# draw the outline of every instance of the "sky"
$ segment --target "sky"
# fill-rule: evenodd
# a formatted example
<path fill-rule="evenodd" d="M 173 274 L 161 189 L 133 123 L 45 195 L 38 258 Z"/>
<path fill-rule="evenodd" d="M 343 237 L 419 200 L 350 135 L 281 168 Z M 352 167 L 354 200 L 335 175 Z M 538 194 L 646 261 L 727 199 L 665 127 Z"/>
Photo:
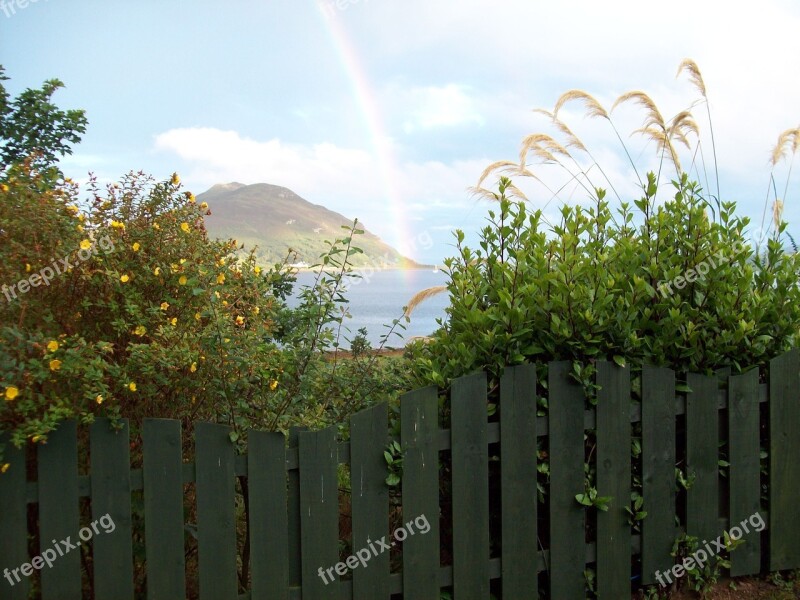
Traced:
<path fill-rule="evenodd" d="M 498 160 L 518 160 L 521 139 L 532 132 L 554 133 L 550 121 L 533 108 L 552 109 L 562 92 L 584 89 L 609 110 L 618 96 L 633 89 L 647 92 L 667 119 L 702 98 L 686 76 L 675 77 L 682 59 L 693 58 L 703 74 L 713 128 L 721 198 L 737 202 L 738 213 L 752 218 L 752 235 L 757 238 L 770 180 L 770 155 L 780 132 L 800 125 L 800 4 L 791 1 L 737 2 L 693 2 L 486 0 L 233 0 L 226 2 L 199 0 L 0 0 L 0 61 L 11 80 L 4 83 L 13 95 L 55 77 L 66 83 L 53 99 L 60 108 L 85 108 L 90 126 L 74 153 L 61 162 L 64 173 L 81 182 L 92 172 L 102 181 L 118 181 L 126 172 L 143 170 L 161 180 L 178 171 L 186 188 L 197 194 L 220 182 L 269 183 L 288 187 L 306 199 L 356 219 L 406 255 L 429 264 L 455 254 L 453 229 L 462 228 L 473 245 L 492 205 L 470 191 L 487 165 Z M 558 115 L 582 140 L 624 201 L 635 199 L 637 178 L 607 120 L 587 118 L 579 103 L 567 103 Z M 561 203 L 588 203 L 589 192 L 558 165 L 528 166 L 545 181 L 519 180 L 530 204 L 555 223 Z M 644 114 L 634 106 L 623 103 L 611 116 L 640 173 L 659 166 L 656 147 L 629 133 L 642 125 Z M 707 105 L 699 102 L 692 110 L 700 130 L 700 152 L 683 151 L 681 158 L 708 190 L 716 193 Z M 800 218 L 798 182 L 792 180 L 785 192 L 789 161 L 775 169 L 776 186 L 791 232 Z M 594 185 L 610 188 L 587 156 L 576 158 Z"/>

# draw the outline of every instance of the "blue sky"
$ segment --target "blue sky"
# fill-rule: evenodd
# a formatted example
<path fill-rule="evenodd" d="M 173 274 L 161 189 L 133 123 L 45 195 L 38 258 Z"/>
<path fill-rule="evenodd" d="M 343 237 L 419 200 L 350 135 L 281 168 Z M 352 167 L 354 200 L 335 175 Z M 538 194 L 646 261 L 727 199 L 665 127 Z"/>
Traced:
<path fill-rule="evenodd" d="M 0 7 L 0 63 L 6 67 L 12 94 L 56 76 L 68 86 L 55 97 L 59 107 L 86 109 L 90 125 L 82 143 L 62 165 L 65 172 L 81 182 L 90 171 L 107 182 L 139 169 L 164 179 L 175 170 L 196 194 L 219 182 L 283 184 L 307 199 L 361 220 L 384 240 L 417 259 L 434 263 L 453 253 L 451 229 L 461 227 L 472 241 L 490 206 L 467 191 L 491 161 L 517 158 L 521 139 L 530 132 L 552 132 L 546 118 L 530 109 L 551 108 L 561 93 L 573 88 L 585 89 L 608 109 L 621 93 L 638 88 L 650 94 L 668 118 L 699 98 L 686 77 L 674 78 L 681 60 L 690 56 L 701 67 L 711 105 L 723 199 L 737 201 L 741 213 L 752 217 L 757 236 L 770 172 L 769 156 L 780 132 L 800 124 L 800 4 L 775 0 L 758 3 L 622 2 L 443 0 L 274 0 L 221 2 L 160 0 L 4 0 Z M 622 197 L 633 198 L 636 182 L 607 123 L 585 118 L 578 105 L 570 104 L 560 114 L 610 175 Z M 557 168 L 535 167 L 552 189 L 566 185 L 556 199 L 540 185 L 523 185 L 533 207 L 542 207 L 553 222 L 560 202 L 586 202 L 586 194 Z M 642 124 L 643 114 L 623 105 L 612 114 L 641 171 L 656 165 L 655 149 L 626 134 Z M 784 217 L 797 232 L 799 184 L 793 183 L 787 194 Z M 710 162 L 710 141 L 704 105 L 695 108 L 706 160 Z M 782 192 L 786 164 L 776 172 Z M 435 245 L 420 244 L 430 236 Z"/>

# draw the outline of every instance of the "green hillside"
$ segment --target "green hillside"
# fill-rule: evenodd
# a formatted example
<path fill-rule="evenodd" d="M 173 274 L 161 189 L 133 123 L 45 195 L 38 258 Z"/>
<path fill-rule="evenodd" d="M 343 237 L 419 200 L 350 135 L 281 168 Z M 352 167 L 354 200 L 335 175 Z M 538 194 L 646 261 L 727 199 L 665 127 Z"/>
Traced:
<path fill-rule="evenodd" d="M 310 203 L 287 188 L 263 183 L 248 185 L 235 183 L 218 184 L 196 197 L 197 201 L 208 203 L 211 214 L 204 219 L 210 236 L 236 239 L 249 249 L 256 246 L 260 263 L 270 264 L 282 261 L 291 248 L 298 254 L 295 262 L 312 264 L 329 248 L 324 242 L 343 235 L 342 225 L 352 225 L 351 220 L 320 205 Z M 375 235 L 367 231 L 356 238 L 356 244 L 365 254 L 354 256 L 352 262 L 356 266 L 369 264 L 377 268 L 420 268 L 419 264 L 401 255 Z"/>

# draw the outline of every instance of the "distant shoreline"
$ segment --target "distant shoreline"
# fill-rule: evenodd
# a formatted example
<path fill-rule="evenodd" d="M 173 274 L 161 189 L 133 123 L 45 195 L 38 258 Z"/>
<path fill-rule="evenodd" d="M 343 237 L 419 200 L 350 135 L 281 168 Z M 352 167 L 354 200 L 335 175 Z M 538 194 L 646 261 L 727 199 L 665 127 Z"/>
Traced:
<path fill-rule="evenodd" d="M 441 272 L 444 270 L 437 265 L 422 265 L 414 267 L 399 267 L 395 266 L 389 267 L 373 267 L 368 265 L 366 266 L 351 266 L 351 273 L 356 273 L 360 271 L 371 269 L 376 272 L 381 271 L 432 271 L 436 270 Z M 293 270 L 300 272 L 318 272 L 322 267 L 321 265 L 315 268 L 309 267 L 289 267 Z M 331 270 L 330 266 L 325 267 Z"/>

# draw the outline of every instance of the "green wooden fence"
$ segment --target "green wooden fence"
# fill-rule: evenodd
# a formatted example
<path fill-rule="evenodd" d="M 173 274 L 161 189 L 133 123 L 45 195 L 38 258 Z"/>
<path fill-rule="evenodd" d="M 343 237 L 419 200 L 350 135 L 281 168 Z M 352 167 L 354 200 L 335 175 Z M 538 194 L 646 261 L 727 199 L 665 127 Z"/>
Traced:
<path fill-rule="evenodd" d="M 770 362 L 768 383 L 760 384 L 757 371 L 735 376 L 687 376 L 690 393 L 676 395 L 676 374 L 668 369 L 644 367 L 640 403 L 632 401 L 629 369 L 599 362 L 597 407 L 587 408 L 583 389 L 568 378 L 569 362 L 548 364 L 549 415 L 537 417 L 535 366 L 523 365 L 507 369 L 500 384 L 499 418 L 487 419 L 487 380 L 481 373 L 454 381 L 449 429 L 439 427 L 437 390 L 432 387 L 408 393 L 401 399 L 402 523 L 424 514 L 431 531 L 406 537 L 393 571 L 388 552 L 379 555 L 328 585 L 318 572 L 340 562 L 338 465 L 349 464 L 351 487 L 352 553 L 389 534 L 392 509 L 383 454 L 389 440 L 387 405 L 380 404 L 351 417 L 349 442 L 338 442 L 335 429 L 293 432 L 288 443 L 280 432 L 249 432 L 247 455 L 235 455 L 226 425 L 196 424 L 194 462 L 183 462 L 180 424 L 176 421 L 152 419 L 143 422 L 143 468 L 130 469 L 128 425 L 114 432 L 106 420 L 95 421 L 90 430 L 90 465 L 78 465 L 78 431 L 75 423 L 65 423 L 36 449 L 37 481 L 27 481 L 25 452 L 10 449 L 10 470 L 0 478 L 0 569 L 14 569 L 30 561 L 29 536 L 37 535 L 42 549 L 85 528 L 79 507 L 89 501 L 93 520 L 108 514 L 115 524 L 114 532 L 93 535 L 93 582 L 87 582 L 79 550 L 66 553 L 38 571 L 42 599 L 78 599 L 90 588 L 97 600 L 134 599 L 132 493 L 142 489 L 147 598 L 170 600 L 187 597 L 185 570 L 187 484 L 192 484 L 196 520 L 198 596 L 202 599 L 390 599 L 438 599 L 442 589 L 452 588 L 456 600 L 537 598 L 539 588 L 549 587 L 549 598 L 571 600 L 585 597 L 584 569 L 594 567 L 599 599 L 628 598 L 632 585 L 649 584 L 673 566 L 672 545 L 681 530 L 710 541 L 759 510 L 769 526 L 744 535 L 746 543 L 731 554 L 733 576 L 800 567 L 800 520 L 794 503 L 800 486 L 800 353 L 796 349 Z M 239 590 L 241 558 L 237 556 L 237 477 L 246 477 L 250 532 L 248 592 Z M 639 532 L 631 527 L 627 511 L 632 490 L 632 439 L 636 422 L 642 427 L 640 476 L 647 515 Z M 614 497 L 607 513 L 584 508 L 574 497 L 584 491 L 585 434 L 594 431 L 596 443 L 592 456 L 599 495 Z M 545 450 L 549 463 L 546 504 L 537 503 L 537 459 Z M 15 586 L 0 578 L 0 599 L 28 598 L 30 579 L 23 576 Z M 769 503 L 762 503 L 760 440 L 767 438 Z M 678 456 L 693 483 L 685 493 L 677 492 L 675 468 Z M 38 503 L 38 532 L 28 531 L 29 505 Z M 721 443 L 729 464 L 722 478 L 718 464 Z M 500 495 L 490 493 L 493 480 Z"/>

